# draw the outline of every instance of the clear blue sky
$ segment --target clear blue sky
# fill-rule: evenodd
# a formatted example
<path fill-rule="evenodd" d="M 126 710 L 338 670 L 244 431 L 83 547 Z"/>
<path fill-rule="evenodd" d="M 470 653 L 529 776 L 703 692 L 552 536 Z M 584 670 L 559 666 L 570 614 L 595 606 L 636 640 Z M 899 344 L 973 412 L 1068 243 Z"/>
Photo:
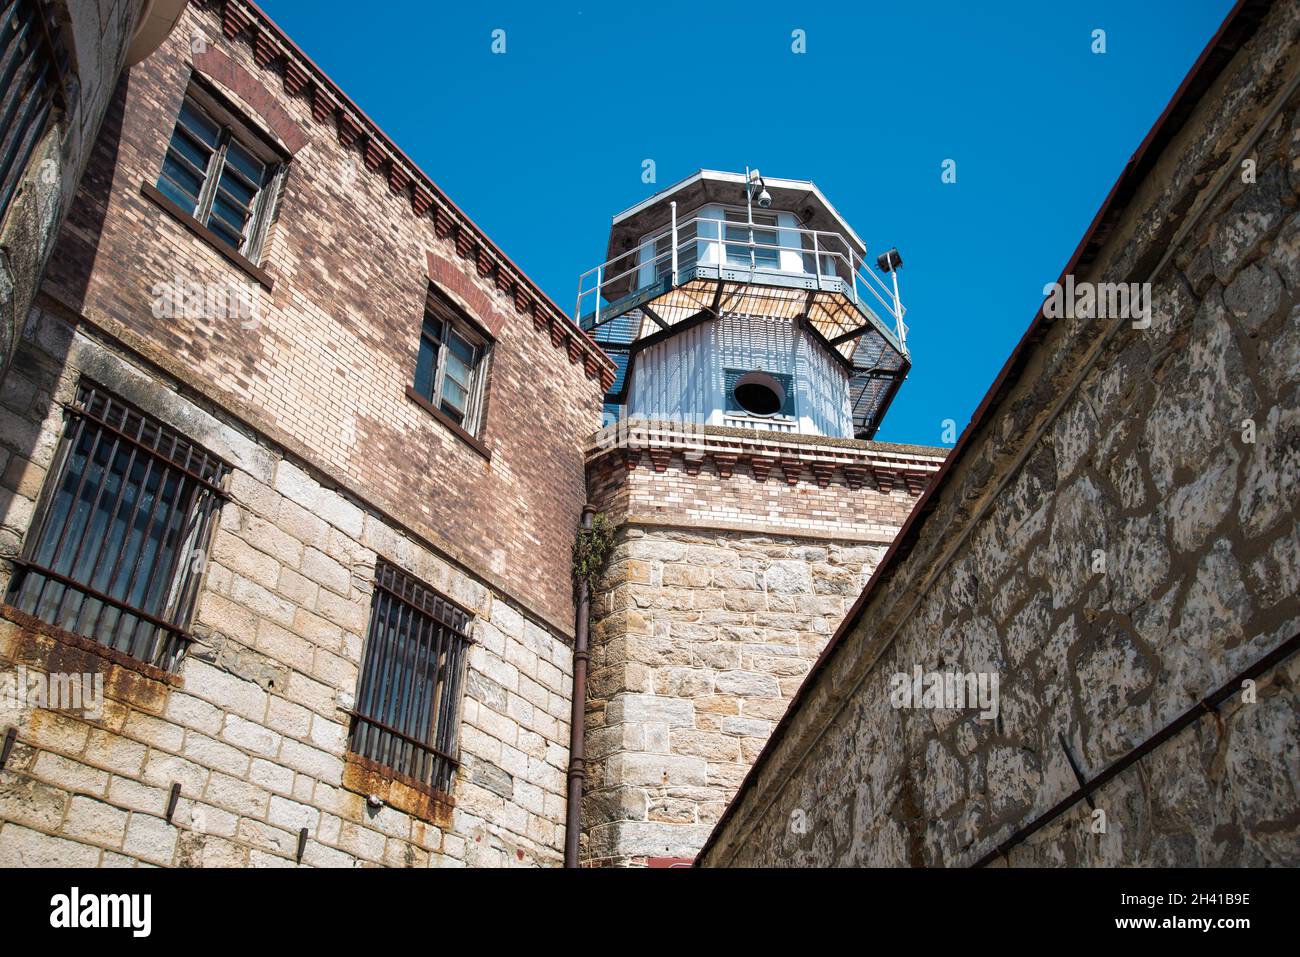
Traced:
<path fill-rule="evenodd" d="M 880 440 L 940 444 L 943 419 L 963 428 L 1042 301 L 1042 286 L 1055 280 L 1111 186 L 1231 7 L 1231 0 L 1130 0 L 1017 2 L 741 3 L 455 3 L 262 0 L 263 9 L 563 308 L 571 311 L 579 273 L 602 261 L 611 215 L 700 168 L 741 171 L 748 164 L 771 176 L 814 180 L 874 253 L 896 244 L 906 260 L 900 278 L 908 315 L 913 367 L 878 435 Z M 491 53 L 492 30 L 506 30 L 506 54 Z M 943 160 L 957 161 L 957 183 L 941 183 Z M 658 184 L 642 183 L 642 161 L 656 161 Z M 794 29 L 806 31 L 807 53 L 790 51 Z M 1091 52 L 1094 29 L 1106 31 L 1106 53 Z"/>

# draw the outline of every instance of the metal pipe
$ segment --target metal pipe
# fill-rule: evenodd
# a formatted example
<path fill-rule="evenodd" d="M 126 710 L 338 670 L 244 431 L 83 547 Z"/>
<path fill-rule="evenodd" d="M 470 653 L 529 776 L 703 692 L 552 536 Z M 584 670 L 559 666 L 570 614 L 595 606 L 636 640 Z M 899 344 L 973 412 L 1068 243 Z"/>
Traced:
<path fill-rule="evenodd" d="M 897 274 L 899 268 L 896 266 L 891 269 L 891 274 L 893 283 L 894 313 L 896 321 L 896 332 L 898 336 L 900 344 L 905 344 L 905 330 L 902 320 L 902 313 Z"/>
<path fill-rule="evenodd" d="M 585 747 L 584 736 L 586 685 L 589 660 L 589 630 L 590 596 L 588 582 L 584 579 L 579 581 L 573 662 L 573 683 L 565 842 L 565 868 L 579 867 L 579 841 L 581 830 L 581 808 L 585 778 Z M 595 508 L 589 503 L 582 508 L 581 527 L 583 531 L 591 530 Z"/>
<path fill-rule="evenodd" d="M 677 213 L 677 205 L 676 201 L 671 201 L 671 267 L 672 273 L 670 282 L 670 286 L 676 286 L 679 265 L 678 262 L 678 236 Z"/>
<path fill-rule="evenodd" d="M 1206 714 L 1216 712 L 1220 705 L 1241 691 L 1244 681 L 1258 678 L 1293 654 L 1300 646 L 1300 632 L 1258 661 L 1227 681 L 1224 685 L 1186 710 L 1174 720 L 1090 780 L 1084 781 L 1067 750 L 1071 765 L 1080 781 L 1080 786 L 1058 803 L 995 847 L 974 863 L 973 867 L 981 868 L 1006 855 L 1009 850 L 1060 816 L 1085 797 L 1091 802 L 1092 794 L 1157 747 Z"/>

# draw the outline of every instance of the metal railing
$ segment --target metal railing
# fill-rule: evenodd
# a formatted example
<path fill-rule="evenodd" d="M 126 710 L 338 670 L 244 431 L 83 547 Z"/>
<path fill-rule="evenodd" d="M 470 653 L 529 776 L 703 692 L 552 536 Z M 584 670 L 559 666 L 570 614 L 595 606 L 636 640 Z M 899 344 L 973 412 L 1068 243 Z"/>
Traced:
<path fill-rule="evenodd" d="M 66 107 L 65 75 L 66 60 L 55 41 L 56 31 L 46 4 L 39 0 L 0 0 L 0 223 L 4 218 L 11 201 L 26 172 L 32 154 L 45 132 L 56 107 Z"/>
<path fill-rule="evenodd" d="M 671 204 L 672 218 L 668 229 L 580 275 L 574 320 L 590 331 L 619 314 L 619 303 L 658 286 L 675 286 L 694 277 L 696 267 L 717 268 L 718 274 L 742 272 L 744 281 L 762 284 L 763 280 L 797 279 L 813 288 L 844 292 L 862 310 L 875 316 L 877 307 L 892 319 L 895 335 L 904 348 L 907 330 L 895 272 L 892 287 L 879 276 L 842 233 L 701 216 L 678 221 L 675 202 Z"/>

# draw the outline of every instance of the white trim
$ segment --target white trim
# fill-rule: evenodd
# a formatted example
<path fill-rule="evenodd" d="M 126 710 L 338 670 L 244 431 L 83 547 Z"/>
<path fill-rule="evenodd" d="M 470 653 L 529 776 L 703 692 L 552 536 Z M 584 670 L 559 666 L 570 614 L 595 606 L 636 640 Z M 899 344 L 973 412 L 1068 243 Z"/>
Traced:
<path fill-rule="evenodd" d="M 656 193 L 644 200 L 618 213 L 613 217 L 612 225 L 616 226 L 694 184 L 705 181 L 734 184 L 743 188 L 746 184 L 745 174 L 702 169 L 694 174 Z M 811 193 L 825 208 L 844 233 L 860 246 L 859 252 L 866 248 L 863 242 L 814 183 L 809 181 L 765 177 L 763 179 L 769 190 L 779 189 Z"/>

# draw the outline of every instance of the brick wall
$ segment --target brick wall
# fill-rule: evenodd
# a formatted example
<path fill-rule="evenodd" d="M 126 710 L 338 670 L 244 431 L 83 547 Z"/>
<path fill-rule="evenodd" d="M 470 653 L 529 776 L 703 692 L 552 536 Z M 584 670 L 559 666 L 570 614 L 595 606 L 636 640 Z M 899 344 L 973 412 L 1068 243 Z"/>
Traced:
<path fill-rule="evenodd" d="M 557 629 L 571 633 L 573 611 L 568 558 L 583 497 L 581 442 L 599 424 L 600 372 L 608 364 L 455 209 L 410 178 L 411 166 L 320 78 L 299 79 L 304 67 L 286 39 L 241 19 L 249 8 L 231 0 L 191 6 L 161 50 L 132 70 L 119 87 L 45 285 L 45 292 L 258 427 L 473 571 L 487 577 Z M 158 284 L 259 282 L 209 246 L 141 192 L 156 182 L 183 95 L 194 71 L 212 81 L 248 118 L 292 153 L 276 220 L 258 265 L 272 288 L 259 287 L 260 322 L 214 318 L 155 318 Z M 495 336 L 482 441 L 492 452 L 488 460 L 404 394 L 413 379 L 425 299 L 431 280 L 443 288 Z"/>
<path fill-rule="evenodd" d="M 255 9 L 239 0 L 192 3 L 166 44 L 120 82 L 0 397 L 0 589 L 8 582 L 55 454 L 64 409 L 83 375 L 233 464 L 230 494 L 207 552 L 193 626 L 195 642 L 174 675 L 164 673 L 0 607 L 0 678 L 67 671 L 102 676 L 108 699 L 102 715 L 71 713 L 8 697 L 0 706 L 0 730 L 16 729 L 16 747 L 0 777 L 0 862 L 8 864 L 294 865 L 305 826 L 304 865 L 557 865 L 562 859 L 572 653 L 571 547 L 585 490 L 582 444 L 596 424 L 612 365 L 455 206 Z M 370 617 L 375 565 L 381 557 L 462 606 L 473 616 L 457 747 L 460 763 L 449 794 L 432 792 L 348 754 L 345 738 Z M 223 254 L 150 195 L 192 73 L 201 76 L 291 156 L 277 213 L 258 263 Z M 494 336 L 481 442 L 468 441 L 405 395 L 413 377 L 425 298 L 432 283 Z M 157 309 L 168 288 L 225 287 L 234 281 L 257 290 L 255 317 Z M 175 783 L 180 801 L 167 819 Z"/>
<path fill-rule="evenodd" d="M 1076 281 L 1152 281 L 1153 315 L 1146 329 L 1125 317 L 1041 322 L 978 428 L 967 437 L 907 549 L 884 570 L 838 649 L 804 691 L 704 853 L 705 866 L 965 866 L 987 857 L 1012 866 L 1295 866 L 1300 863 L 1299 657 L 1293 653 L 1300 620 L 1300 214 L 1300 96 L 1287 95 L 1300 68 L 1300 9 L 1279 2 L 1248 42 L 1231 34 L 1208 64 L 1225 72 L 1170 114 L 1180 126 L 1117 195 L 1129 206 L 1105 223 Z M 995 719 L 970 708 L 903 707 L 892 677 L 924 669 L 1000 675 L 1000 710 Z M 1042 816 L 1078 789 L 1072 759 L 1088 779 L 1114 768 L 1120 773 L 1055 819 Z M 1227 695 L 1211 714 L 1198 704 L 1222 688 Z M 1023 841 L 1012 836 L 1042 820 L 1047 823 Z M 1184 714 L 1192 723 L 1162 739 Z M 1261 10 L 1244 8 L 1235 30 Z"/>

